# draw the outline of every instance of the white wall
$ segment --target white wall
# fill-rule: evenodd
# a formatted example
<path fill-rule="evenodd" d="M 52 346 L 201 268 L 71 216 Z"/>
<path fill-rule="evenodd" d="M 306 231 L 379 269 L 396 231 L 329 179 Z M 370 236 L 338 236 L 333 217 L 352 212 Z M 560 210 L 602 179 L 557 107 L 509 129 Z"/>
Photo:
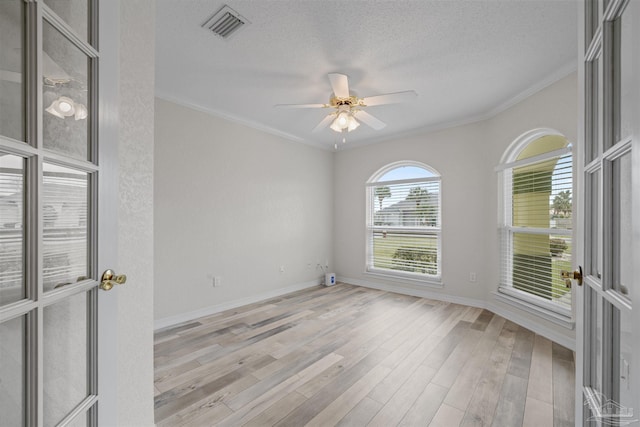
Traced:
<path fill-rule="evenodd" d="M 150 0 L 120 1 L 119 90 L 119 135 L 118 152 L 119 174 L 118 231 L 118 254 L 117 271 L 128 275 L 127 284 L 117 289 L 118 301 L 118 387 L 118 426 L 154 426 L 153 399 L 153 231 L 154 221 L 153 217 L 154 91 L 155 59 L 154 55 L 155 33 L 155 0 Z"/>
<path fill-rule="evenodd" d="M 533 317 L 527 313 L 496 301 L 491 293 L 497 289 L 499 274 L 497 227 L 498 182 L 494 168 L 511 142 L 524 132 L 541 127 L 553 128 L 562 133 L 571 141 L 575 141 L 577 128 L 577 80 L 573 73 L 488 120 L 431 133 L 418 134 L 360 148 L 338 152 L 335 159 L 334 202 L 334 257 L 339 278 L 350 283 L 390 289 L 492 308 L 517 320 L 534 323 L 547 330 L 547 334 L 567 345 L 573 338 L 573 331 Z M 381 167 L 399 160 L 417 160 L 433 167 L 442 174 L 442 274 L 444 287 L 440 289 L 428 288 L 400 281 L 382 279 L 365 273 L 365 182 Z M 469 272 L 477 272 L 477 283 L 469 282 Z"/>
<path fill-rule="evenodd" d="M 319 283 L 322 271 L 315 266 L 328 260 L 331 267 L 332 215 L 332 174 L 333 156 L 331 152 L 296 143 L 216 117 L 207 113 L 156 98 L 155 195 L 155 326 L 163 326 L 198 315 L 262 298 L 282 292 Z M 212 276 L 220 276 L 221 286 L 214 288 Z"/>

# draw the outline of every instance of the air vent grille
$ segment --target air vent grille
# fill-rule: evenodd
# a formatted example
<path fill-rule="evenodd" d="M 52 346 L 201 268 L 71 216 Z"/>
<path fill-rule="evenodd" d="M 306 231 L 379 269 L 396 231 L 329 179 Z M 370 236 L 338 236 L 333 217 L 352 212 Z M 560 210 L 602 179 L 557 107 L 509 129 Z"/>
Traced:
<path fill-rule="evenodd" d="M 202 25 L 202 27 L 208 29 L 214 34 L 223 39 L 227 39 L 239 30 L 248 24 L 250 24 L 250 22 L 228 6 L 226 4 L 215 14 Z"/>

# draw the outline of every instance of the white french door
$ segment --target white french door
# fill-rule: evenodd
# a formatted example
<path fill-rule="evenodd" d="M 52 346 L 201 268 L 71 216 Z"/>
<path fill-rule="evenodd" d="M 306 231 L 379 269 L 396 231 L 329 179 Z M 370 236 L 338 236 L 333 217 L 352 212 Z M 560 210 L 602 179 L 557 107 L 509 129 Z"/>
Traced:
<path fill-rule="evenodd" d="M 587 0 L 581 7 L 580 17 L 584 36 L 581 46 L 581 81 L 584 89 L 581 148 L 580 159 L 584 213 L 582 217 L 582 235 L 583 285 L 578 303 L 577 378 L 577 420 L 586 425 L 625 425 L 638 423 L 640 408 L 639 344 L 640 340 L 638 310 L 632 310 L 640 295 L 639 273 L 640 269 L 640 72 L 640 0 Z"/>
<path fill-rule="evenodd" d="M 98 97 L 101 54 L 98 43 L 98 2 L 89 0 L 1 0 L 0 5 L 0 162 L 0 415 L 0 425 L 14 426 L 95 425 L 101 420 L 113 420 L 113 398 L 103 390 L 114 390 L 113 379 L 103 378 L 103 368 L 98 366 L 99 350 L 102 362 L 109 357 L 100 334 L 115 337 L 104 318 L 115 319 L 115 299 L 100 290 L 103 265 L 114 260 L 113 232 L 105 233 L 105 228 L 114 230 L 115 204 L 108 201 L 114 197 L 115 186 L 105 185 L 114 178 L 115 138 L 100 123 L 108 107 Z M 106 148 L 98 147 L 99 139 Z"/>

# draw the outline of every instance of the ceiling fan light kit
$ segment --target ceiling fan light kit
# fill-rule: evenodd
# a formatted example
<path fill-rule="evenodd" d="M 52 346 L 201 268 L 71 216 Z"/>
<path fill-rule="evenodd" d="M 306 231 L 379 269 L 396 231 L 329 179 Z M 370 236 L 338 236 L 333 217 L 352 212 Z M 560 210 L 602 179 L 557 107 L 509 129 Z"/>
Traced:
<path fill-rule="evenodd" d="M 354 130 L 360 126 L 360 123 L 353 116 L 354 112 L 349 105 L 340 105 L 337 114 L 335 118 L 329 128 L 337 132 L 342 132 L 346 131 L 350 132 Z"/>
<path fill-rule="evenodd" d="M 331 130 L 339 133 L 353 131 L 359 127 L 360 123 L 356 118 L 368 125 L 375 130 L 383 129 L 386 124 L 363 110 L 363 108 L 407 101 L 417 96 L 416 91 L 406 91 L 359 98 L 349 92 L 348 76 L 337 73 L 329 73 L 328 77 L 334 93 L 330 98 L 328 104 L 280 104 L 275 107 L 288 108 L 334 108 L 312 131 L 317 132 L 329 126 Z"/>
<path fill-rule="evenodd" d="M 64 119 L 68 117 L 74 116 L 75 120 L 82 120 L 87 118 L 88 114 L 87 108 L 82 104 L 74 102 L 70 97 L 61 96 L 54 101 L 44 110 L 47 112 L 59 118 Z"/>

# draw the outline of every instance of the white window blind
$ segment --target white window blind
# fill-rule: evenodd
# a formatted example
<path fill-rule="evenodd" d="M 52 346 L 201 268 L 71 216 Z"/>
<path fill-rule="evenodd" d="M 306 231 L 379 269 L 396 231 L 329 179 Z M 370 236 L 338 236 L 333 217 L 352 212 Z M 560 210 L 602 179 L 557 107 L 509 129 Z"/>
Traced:
<path fill-rule="evenodd" d="M 573 172 L 572 157 L 570 153 L 543 160 L 519 161 L 518 166 L 504 170 L 505 219 L 501 232 L 501 255 L 502 259 L 501 290 L 529 301 L 567 315 L 571 306 L 571 293 L 561 275 L 562 270 L 572 271 L 572 204 Z"/>
<path fill-rule="evenodd" d="M 367 210 L 368 246 L 367 270 L 371 272 L 381 272 L 415 278 L 436 279 L 440 278 L 440 201 L 441 197 L 440 176 L 425 169 L 418 171 L 407 170 L 405 174 L 393 173 L 402 167 L 389 171 L 379 180 L 368 184 L 368 206 Z M 385 180 L 386 177 L 400 177 L 404 179 Z M 411 177 L 412 173 L 417 176 Z"/>

